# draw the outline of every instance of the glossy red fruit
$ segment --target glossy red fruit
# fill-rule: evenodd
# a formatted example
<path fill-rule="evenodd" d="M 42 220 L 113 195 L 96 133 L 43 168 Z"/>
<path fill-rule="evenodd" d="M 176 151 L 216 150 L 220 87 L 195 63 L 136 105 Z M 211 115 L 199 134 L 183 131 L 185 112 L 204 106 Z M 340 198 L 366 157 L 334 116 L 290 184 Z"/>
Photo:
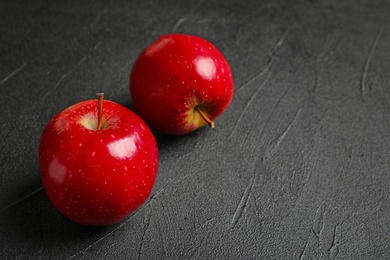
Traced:
<path fill-rule="evenodd" d="M 89 100 L 78 103 L 62 111 L 51 120 L 45 128 L 40 141 L 39 156 L 42 180 L 46 191 L 54 206 L 68 218 L 80 224 L 100 226 L 118 223 L 139 207 L 147 198 L 150 194 L 155 181 L 158 164 L 158 150 L 154 136 L 144 122 L 137 115 L 121 105 L 107 100 L 103 101 L 101 96 L 98 109 L 98 100 Z"/>
<path fill-rule="evenodd" d="M 196 36 L 179 34 L 168 34 L 159 38 L 146 48 L 138 57 L 132 69 L 130 77 L 130 87 L 131 97 L 136 108 L 142 118 L 152 127 L 167 134 L 178 135 L 189 133 L 207 124 L 213 127 L 213 121 L 227 109 L 233 97 L 234 87 L 232 74 L 229 64 L 222 54 L 214 45 L 202 38 Z"/>

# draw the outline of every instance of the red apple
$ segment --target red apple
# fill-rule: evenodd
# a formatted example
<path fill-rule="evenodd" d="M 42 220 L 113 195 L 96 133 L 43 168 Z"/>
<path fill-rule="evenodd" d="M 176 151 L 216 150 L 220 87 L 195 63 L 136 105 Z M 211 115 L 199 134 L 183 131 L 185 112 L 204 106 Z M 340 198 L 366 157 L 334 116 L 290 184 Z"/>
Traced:
<path fill-rule="evenodd" d="M 141 117 L 152 127 L 164 133 L 175 135 L 182 135 L 197 129 L 207 124 L 213 127 L 213 122 L 219 115 L 225 111 L 231 102 L 234 90 L 233 78 L 229 64 L 222 54 L 214 45 L 202 38 L 196 36 L 179 34 L 168 34 L 159 38 L 146 48 L 138 57 L 132 69 L 130 77 L 130 90 L 132 100 Z"/>
<path fill-rule="evenodd" d="M 39 156 L 42 180 L 46 191 L 54 206 L 69 219 L 81 224 L 98 226 L 115 224 L 124 219 L 144 202 L 150 194 L 155 181 L 158 164 L 158 148 L 153 134 L 141 118 L 126 108 L 114 102 L 105 100 L 101 94 L 98 100 L 89 100 L 78 103 L 64 110 L 58 114 L 48 123 L 43 132 L 40 143 Z"/>

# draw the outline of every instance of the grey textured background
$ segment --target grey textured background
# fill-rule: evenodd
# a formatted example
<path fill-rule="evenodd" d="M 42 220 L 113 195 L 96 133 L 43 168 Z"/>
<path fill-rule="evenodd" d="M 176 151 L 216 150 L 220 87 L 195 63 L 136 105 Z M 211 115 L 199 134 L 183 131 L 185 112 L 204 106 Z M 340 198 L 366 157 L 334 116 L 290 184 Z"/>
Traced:
<path fill-rule="evenodd" d="M 339 0 L 211 1 L 43 1 L 1 0 L 0 5 L 0 146 L 0 259 L 390 259 L 390 152 L 389 148 L 390 106 L 390 27 L 390 2 L 386 0 Z M 234 99 L 230 107 L 216 122 L 216 130 L 205 128 L 183 137 L 157 136 L 160 152 L 159 172 L 152 195 L 142 208 L 117 226 L 100 228 L 83 227 L 70 222 L 54 209 L 41 186 L 37 152 L 41 132 L 50 118 L 68 106 L 85 99 L 93 98 L 96 92 L 104 91 L 107 98 L 132 108 L 128 86 L 130 69 L 140 51 L 160 35 L 174 32 L 194 34 L 210 40 L 224 53 L 232 68 L 236 86 Z"/>

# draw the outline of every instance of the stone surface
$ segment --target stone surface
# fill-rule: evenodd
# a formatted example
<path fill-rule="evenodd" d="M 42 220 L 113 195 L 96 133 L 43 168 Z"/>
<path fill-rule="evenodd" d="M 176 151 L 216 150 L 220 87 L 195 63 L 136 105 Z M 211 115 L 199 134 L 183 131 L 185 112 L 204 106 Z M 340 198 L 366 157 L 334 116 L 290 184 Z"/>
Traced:
<path fill-rule="evenodd" d="M 235 1 L 156 1 L 37 1 L 8 0 L 0 2 L 0 109 L 1 113 L 0 134 L 1 155 L 0 184 L 0 259 L 324 259 L 390 259 L 390 148 L 389 40 L 390 6 L 388 1 L 371 0 L 321 1 L 317 0 Z M 230 107 L 216 122 L 216 130 L 205 128 L 183 137 L 172 137 L 156 134 L 160 150 L 159 172 L 153 194 L 142 208 L 119 225 L 101 228 L 79 226 L 66 219 L 54 209 L 41 186 L 37 152 L 41 132 L 50 118 L 68 106 L 80 101 L 93 98 L 97 92 L 105 92 L 106 98 L 132 108 L 128 85 L 130 69 L 139 52 L 160 35 L 171 32 L 194 34 L 208 39 L 222 51 L 232 67 L 236 86 L 234 99 Z"/>

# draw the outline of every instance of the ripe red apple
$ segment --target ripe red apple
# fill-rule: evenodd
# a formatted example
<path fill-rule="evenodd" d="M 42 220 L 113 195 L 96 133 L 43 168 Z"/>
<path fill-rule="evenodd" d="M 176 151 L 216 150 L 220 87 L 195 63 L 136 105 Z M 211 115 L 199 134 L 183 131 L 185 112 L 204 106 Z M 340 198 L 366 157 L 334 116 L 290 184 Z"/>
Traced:
<path fill-rule="evenodd" d="M 131 97 L 136 108 L 142 118 L 152 127 L 164 133 L 175 135 L 185 134 L 208 124 L 214 128 L 213 121 L 226 110 L 232 100 L 234 89 L 233 78 L 229 64 L 222 54 L 214 45 L 202 38 L 196 36 L 180 34 L 168 34 L 159 38 L 146 48 L 139 56 L 133 66 L 130 77 L 130 87 Z"/>
<path fill-rule="evenodd" d="M 54 206 L 69 219 L 81 224 L 98 226 L 114 224 L 122 220 L 139 207 L 147 198 L 150 194 L 154 184 L 158 165 L 158 148 L 153 134 L 141 118 L 126 108 L 114 102 L 105 100 L 101 94 L 98 100 L 89 100 L 78 103 L 62 111 L 50 120 L 43 132 L 40 143 L 39 156 L 42 180 L 46 191 Z"/>

